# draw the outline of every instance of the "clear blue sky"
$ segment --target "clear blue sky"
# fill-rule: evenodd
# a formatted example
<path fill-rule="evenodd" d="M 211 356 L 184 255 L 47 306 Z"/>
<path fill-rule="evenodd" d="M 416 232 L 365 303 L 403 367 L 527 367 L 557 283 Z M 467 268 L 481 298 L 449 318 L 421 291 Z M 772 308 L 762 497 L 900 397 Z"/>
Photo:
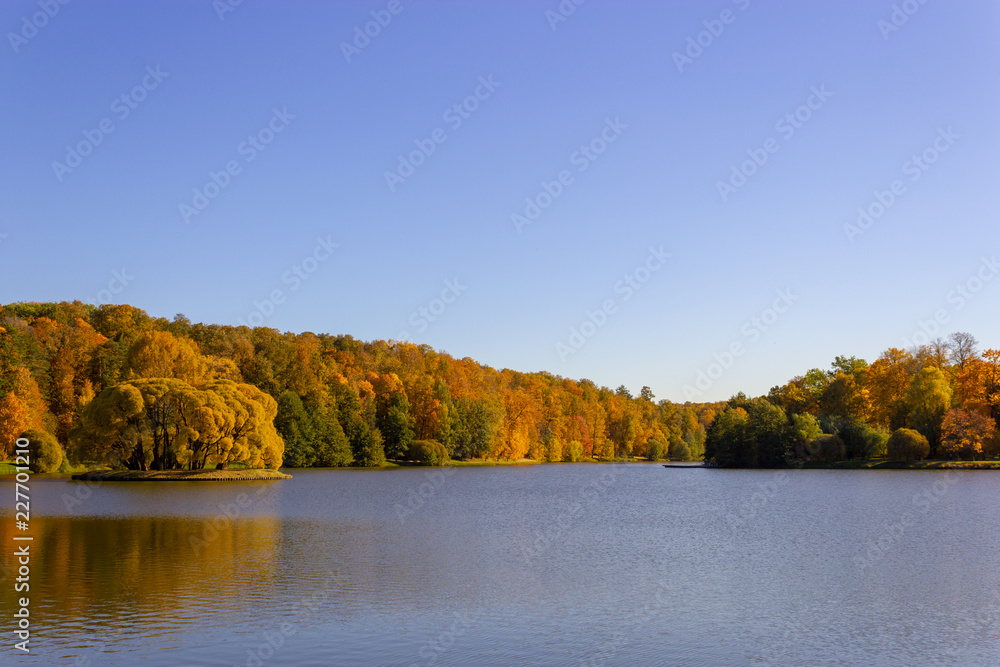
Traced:
<path fill-rule="evenodd" d="M 986 347 L 1000 347 L 997 314 L 1000 280 L 977 283 L 982 261 L 1000 251 L 997 190 L 1000 149 L 1000 5 L 988 1 L 915 2 L 894 18 L 892 2 L 586 2 L 558 22 L 559 2 L 407 2 L 329 2 L 245 2 L 224 13 L 210 2 L 52 2 L 48 18 L 38 2 L 3 2 L 0 110 L 0 302 L 66 300 L 128 302 L 156 315 L 227 324 L 258 321 L 284 331 L 346 333 L 364 340 L 402 337 L 494 366 L 652 389 L 658 398 L 685 401 L 684 390 L 735 342 L 743 351 L 695 400 L 724 399 L 740 389 L 756 395 L 842 353 L 872 360 L 888 346 L 901 346 L 941 310 L 941 333 L 969 331 Z M 848 238 L 861 206 L 878 212 L 896 180 L 899 194 L 874 223 Z M 529 225 L 511 222 L 544 187 L 558 193 Z M 763 164 L 724 197 L 718 185 L 755 154 Z M 389 16 L 362 48 L 343 52 L 366 23 Z M 398 163 L 419 144 L 435 148 L 411 174 Z M 578 339 L 570 335 L 610 299 L 612 312 Z M 769 315 L 778 290 L 791 290 L 792 305 Z M 968 300 L 952 290 L 971 281 Z M 933 164 L 907 162 L 926 151 Z M 661 246 L 668 260 L 649 259 Z"/>

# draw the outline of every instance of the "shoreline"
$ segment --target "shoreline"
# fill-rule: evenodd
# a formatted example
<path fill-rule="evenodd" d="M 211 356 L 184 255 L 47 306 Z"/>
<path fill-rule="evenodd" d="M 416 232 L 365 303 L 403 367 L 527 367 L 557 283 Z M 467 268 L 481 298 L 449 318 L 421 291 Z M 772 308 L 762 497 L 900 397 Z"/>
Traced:
<path fill-rule="evenodd" d="M 157 471 L 113 470 L 94 471 L 72 475 L 71 479 L 75 481 L 110 482 L 155 481 L 161 482 L 178 481 L 260 481 L 290 479 L 291 475 L 272 470 L 238 470 L 205 470 L 187 471 L 177 470 Z"/>

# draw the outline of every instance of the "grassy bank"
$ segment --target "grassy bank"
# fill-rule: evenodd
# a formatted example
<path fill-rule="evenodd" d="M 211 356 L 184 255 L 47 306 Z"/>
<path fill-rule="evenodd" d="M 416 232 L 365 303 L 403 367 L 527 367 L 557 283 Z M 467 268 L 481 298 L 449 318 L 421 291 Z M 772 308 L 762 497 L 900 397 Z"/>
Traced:
<path fill-rule="evenodd" d="M 913 461 L 861 460 L 847 460 L 834 462 L 824 462 L 814 461 L 805 463 L 803 467 L 807 469 L 851 469 L 918 470 L 993 470 L 1000 469 L 1000 461 L 996 460 L 984 461 L 957 461 L 935 460 Z"/>
<path fill-rule="evenodd" d="M 184 471 L 180 470 L 164 471 L 134 471 L 130 470 L 118 471 L 107 470 L 90 472 L 73 475 L 71 479 L 85 481 L 243 481 L 289 479 L 291 475 L 272 470 L 216 470 Z"/>

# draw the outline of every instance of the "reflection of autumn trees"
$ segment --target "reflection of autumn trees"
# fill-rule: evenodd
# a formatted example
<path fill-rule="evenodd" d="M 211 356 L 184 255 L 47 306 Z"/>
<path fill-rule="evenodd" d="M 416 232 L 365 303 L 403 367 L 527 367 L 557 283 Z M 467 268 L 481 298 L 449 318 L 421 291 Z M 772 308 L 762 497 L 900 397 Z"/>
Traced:
<path fill-rule="evenodd" d="M 205 534 L 203 520 L 160 517 L 87 518 L 68 516 L 32 518 L 32 613 L 44 627 L 47 606 L 56 606 L 60 618 L 102 619 L 113 627 L 118 619 L 154 615 L 165 620 L 185 613 L 188 608 L 210 602 L 215 608 L 236 613 L 245 607 L 248 582 L 259 590 L 280 584 L 278 549 L 281 541 L 281 524 L 276 517 L 241 517 L 216 532 L 214 539 L 206 541 L 195 558 L 190 539 Z M 12 545 L 14 521 L 0 521 L 0 540 Z M 3 596 L 14 594 L 6 578 L 2 579 Z M 211 591 L 211 600 L 206 602 L 206 591 Z M 1 559 L 12 558 L 6 550 Z"/>

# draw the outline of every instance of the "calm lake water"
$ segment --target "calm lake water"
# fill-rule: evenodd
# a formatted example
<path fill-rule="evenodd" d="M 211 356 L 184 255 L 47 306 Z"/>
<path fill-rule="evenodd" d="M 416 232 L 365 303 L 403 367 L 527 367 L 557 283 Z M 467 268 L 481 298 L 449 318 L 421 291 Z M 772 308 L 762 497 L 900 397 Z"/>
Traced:
<path fill-rule="evenodd" d="M 666 469 L 658 465 L 558 464 L 528 467 L 294 472 L 294 479 L 279 482 L 90 484 L 42 478 L 32 480 L 31 655 L 15 654 L 10 621 L 5 621 L 2 664 L 175 665 L 1000 665 L 1000 474 L 988 472 L 866 471 L 743 471 Z M 0 485 L 11 488 L 0 525 L 4 564 L 13 552 L 13 479 L 3 478 Z M 12 581 L 3 579 L 3 618 L 13 614 Z"/>

